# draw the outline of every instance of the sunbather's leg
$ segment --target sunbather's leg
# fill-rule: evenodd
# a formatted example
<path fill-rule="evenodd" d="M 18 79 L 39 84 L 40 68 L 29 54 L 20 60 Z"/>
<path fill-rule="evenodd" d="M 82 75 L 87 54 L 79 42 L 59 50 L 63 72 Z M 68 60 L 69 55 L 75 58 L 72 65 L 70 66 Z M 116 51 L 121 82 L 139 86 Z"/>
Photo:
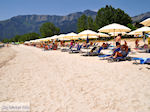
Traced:
<path fill-rule="evenodd" d="M 120 54 L 122 53 L 116 52 L 114 56 L 113 57 L 113 58 L 122 57 L 124 55 Z"/>

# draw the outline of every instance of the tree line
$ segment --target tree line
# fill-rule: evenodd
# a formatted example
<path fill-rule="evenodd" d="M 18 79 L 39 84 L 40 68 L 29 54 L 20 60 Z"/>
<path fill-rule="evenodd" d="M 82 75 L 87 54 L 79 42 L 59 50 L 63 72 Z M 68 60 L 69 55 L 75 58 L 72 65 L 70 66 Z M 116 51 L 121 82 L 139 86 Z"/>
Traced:
<path fill-rule="evenodd" d="M 106 5 L 106 7 L 99 9 L 96 16 L 95 21 L 92 17 L 84 15 L 83 15 L 78 19 L 77 24 L 77 31 L 78 33 L 82 31 L 87 29 L 91 30 L 96 31 L 100 28 L 106 25 L 113 23 L 118 23 L 126 26 L 134 30 L 137 28 L 136 26 L 132 24 L 132 20 L 130 16 L 122 10 L 118 8 L 116 9 L 111 6 Z M 60 34 L 60 29 L 53 24 L 53 23 L 48 22 L 43 24 L 42 25 L 40 28 L 40 34 L 35 33 L 35 32 L 22 35 L 17 35 L 10 39 L 4 39 L 3 42 L 22 42 L 37 39 L 47 37 L 51 37 L 51 36 Z"/>
<path fill-rule="evenodd" d="M 77 31 L 78 33 L 82 31 L 87 29 L 91 30 L 96 31 L 100 28 L 106 25 L 114 23 L 118 23 L 126 26 L 132 29 L 133 30 L 137 29 L 135 28 L 137 27 L 132 24 L 132 20 L 130 16 L 122 10 L 119 8 L 116 9 L 111 6 L 106 5 L 106 7 L 99 9 L 96 16 L 95 20 L 91 17 L 87 17 L 86 15 L 82 15 L 78 20 L 77 25 Z"/>
<path fill-rule="evenodd" d="M 40 28 L 40 34 L 33 32 L 34 33 L 29 33 L 21 35 L 17 35 L 10 39 L 5 38 L 2 42 L 6 43 L 9 42 L 23 42 L 31 40 L 38 39 L 46 37 L 51 37 L 51 36 L 60 34 L 60 29 L 53 24 L 54 23 L 47 22 L 43 24 L 42 25 Z"/>

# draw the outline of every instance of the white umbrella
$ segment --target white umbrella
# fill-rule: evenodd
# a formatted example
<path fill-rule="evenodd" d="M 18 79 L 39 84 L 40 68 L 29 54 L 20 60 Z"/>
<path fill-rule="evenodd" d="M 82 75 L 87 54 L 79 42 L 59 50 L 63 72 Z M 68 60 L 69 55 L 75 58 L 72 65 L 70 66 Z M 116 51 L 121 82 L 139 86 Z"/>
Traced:
<path fill-rule="evenodd" d="M 118 24 L 116 23 L 112 23 L 114 24 L 110 24 L 103 27 L 98 30 L 100 32 L 108 32 L 106 33 L 115 32 L 127 32 L 131 31 L 131 29 L 123 25 Z"/>
<path fill-rule="evenodd" d="M 31 40 L 28 42 L 32 43 L 36 42 L 36 40 Z"/>
<path fill-rule="evenodd" d="M 146 39 L 146 38 L 144 34 L 145 33 L 149 33 L 150 31 L 150 27 L 145 27 L 147 26 L 143 27 L 142 27 L 134 31 L 137 33 L 142 33 L 143 34 L 143 38 L 144 44 Z"/>
<path fill-rule="evenodd" d="M 140 23 L 141 24 L 143 24 L 145 26 L 150 26 L 150 18 L 149 18 L 145 20 Z"/>
<path fill-rule="evenodd" d="M 51 40 L 57 39 L 57 37 L 59 36 L 55 35 L 51 37 Z"/>
<path fill-rule="evenodd" d="M 143 26 L 145 27 L 142 27 L 136 30 L 133 31 L 136 33 L 141 33 L 145 32 L 146 33 L 150 32 L 150 27 Z"/>
<path fill-rule="evenodd" d="M 85 39 L 86 41 L 87 37 L 88 36 L 89 39 L 95 39 L 99 38 L 98 35 L 94 36 L 95 35 L 91 36 L 85 35 L 83 36 L 78 37 L 81 39 Z"/>
<path fill-rule="evenodd" d="M 51 37 L 48 37 L 44 38 L 44 41 L 50 41 L 51 39 Z"/>
<path fill-rule="evenodd" d="M 77 34 L 73 32 L 66 34 L 65 37 L 72 37 L 77 36 Z"/>
<path fill-rule="evenodd" d="M 83 31 L 78 34 L 79 38 L 83 38 L 83 39 L 87 38 L 88 35 L 88 38 L 98 38 L 98 37 L 97 33 L 91 30 L 85 30 Z"/>
<path fill-rule="evenodd" d="M 23 43 L 30 43 L 30 41 L 26 41 Z"/>
<path fill-rule="evenodd" d="M 134 31 L 128 33 L 127 35 L 142 35 L 142 33 L 137 33 L 135 29 Z"/>
<path fill-rule="evenodd" d="M 116 35 L 121 34 L 124 35 L 128 33 L 125 32 L 110 32 L 109 34 L 112 36 L 118 36 Z"/>
<path fill-rule="evenodd" d="M 78 37 L 76 33 L 72 32 L 67 34 L 66 33 L 65 38 L 66 38 L 70 40 L 75 38 Z"/>
<path fill-rule="evenodd" d="M 111 37 L 107 34 L 103 33 L 98 33 L 96 34 L 100 37 Z"/>
<path fill-rule="evenodd" d="M 78 34 L 79 36 L 86 35 L 97 35 L 97 33 L 91 30 L 85 30 L 83 31 Z"/>
<path fill-rule="evenodd" d="M 59 40 L 71 40 L 64 37 L 67 36 L 65 34 L 61 34 L 56 38 Z"/>

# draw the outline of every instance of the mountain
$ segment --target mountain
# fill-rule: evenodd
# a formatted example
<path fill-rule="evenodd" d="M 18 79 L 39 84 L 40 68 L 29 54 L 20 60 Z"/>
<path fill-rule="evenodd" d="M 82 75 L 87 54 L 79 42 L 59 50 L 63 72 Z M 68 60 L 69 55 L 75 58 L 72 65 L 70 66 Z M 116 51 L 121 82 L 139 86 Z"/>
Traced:
<path fill-rule="evenodd" d="M 42 24 L 46 22 L 52 22 L 56 26 L 60 28 L 61 32 L 61 33 L 76 32 L 77 26 L 77 21 L 80 16 L 84 14 L 87 16 L 91 16 L 94 20 L 96 18 L 97 12 L 89 10 L 84 10 L 86 11 L 80 12 L 72 13 L 68 15 L 64 16 L 52 15 L 22 15 L 13 17 L 7 20 L 1 21 L 0 22 L 0 40 L 2 40 L 4 38 L 10 38 L 16 35 L 22 35 L 22 34 L 34 32 L 39 33 L 39 29 Z M 132 17 L 133 23 L 138 22 L 140 22 L 144 20 L 145 19 L 150 17 L 150 12 L 146 12 L 148 13 L 145 13 Z"/>
<path fill-rule="evenodd" d="M 133 17 L 132 18 L 133 23 L 138 22 L 140 22 L 148 18 L 150 18 L 150 12 L 147 12 Z"/>
<path fill-rule="evenodd" d="M 4 37 L 10 38 L 16 35 L 21 35 L 27 33 L 34 32 L 39 33 L 39 29 L 42 24 L 46 22 L 52 22 L 56 26 L 60 28 L 61 32 L 61 33 L 76 32 L 77 25 L 77 21 L 80 16 L 84 14 L 88 16 L 90 16 L 94 19 L 95 19 L 97 12 L 89 10 L 85 10 L 84 12 L 80 12 L 72 13 L 68 15 L 64 16 L 50 15 L 24 15 L 16 16 L 4 21 L 0 21 L 0 35 L 1 39 L 6 38 Z"/>

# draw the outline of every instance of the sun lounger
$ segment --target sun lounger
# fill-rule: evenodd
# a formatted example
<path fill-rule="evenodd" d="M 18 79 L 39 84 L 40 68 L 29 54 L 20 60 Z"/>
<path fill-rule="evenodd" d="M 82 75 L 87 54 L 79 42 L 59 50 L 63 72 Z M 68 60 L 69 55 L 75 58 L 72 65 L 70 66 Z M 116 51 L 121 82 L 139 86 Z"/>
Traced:
<path fill-rule="evenodd" d="M 113 62 L 126 61 L 126 60 L 131 61 L 131 58 L 126 56 L 127 57 L 119 57 L 115 58 L 111 57 L 107 58 L 108 62 Z"/>
<path fill-rule="evenodd" d="M 139 58 L 133 57 L 132 60 L 133 60 L 137 63 L 138 63 L 137 60 L 141 61 L 140 62 L 140 64 L 150 64 L 150 58 Z"/>
<path fill-rule="evenodd" d="M 101 55 L 98 57 L 103 58 L 103 61 L 105 59 L 109 61 L 107 62 L 116 62 L 129 60 L 130 62 L 131 58 L 129 57 L 128 56 L 128 55 L 130 51 L 129 49 L 128 52 L 125 56 L 121 57 L 114 58 L 110 56 L 114 55 L 112 54 L 116 54 L 114 53 L 120 50 L 120 48 L 116 48 L 118 49 L 115 49 L 111 55 L 107 54 L 109 55 Z"/>
<path fill-rule="evenodd" d="M 80 53 L 86 53 L 92 51 L 90 50 L 94 50 L 98 47 L 95 46 L 94 47 L 87 49 L 84 48 L 80 49 Z"/>
<path fill-rule="evenodd" d="M 68 52 L 71 53 L 79 53 L 81 48 L 82 48 L 82 45 L 79 45 L 76 50 L 74 49 L 72 49 Z"/>
<path fill-rule="evenodd" d="M 130 51 L 128 51 L 128 53 L 124 56 L 115 58 L 113 57 L 109 57 L 107 58 L 108 62 L 113 62 L 126 61 L 126 60 L 131 61 L 131 59 L 132 58 L 128 57 L 128 55 Z"/>
<path fill-rule="evenodd" d="M 104 47 L 100 47 L 96 52 L 88 52 L 85 54 L 82 55 L 85 56 L 97 56 L 102 54 L 100 53 L 103 48 Z"/>
<path fill-rule="evenodd" d="M 74 46 L 69 46 L 71 47 L 61 49 L 62 52 L 67 52 Z"/>
<path fill-rule="evenodd" d="M 112 54 L 101 55 L 97 56 L 103 59 L 103 60 L 112 55 L 116 53 L 115 52 L 119 51 L 121 49 L 119 48 L 115 49 L 112 53 Z"/>
<path fill-rule="evenodd" d="M 137 50 L 137 52 L 142 53 L 150 53 L 150 49 L 141 49 L 143 50 L 139 49 L 141 50 Z"/>

